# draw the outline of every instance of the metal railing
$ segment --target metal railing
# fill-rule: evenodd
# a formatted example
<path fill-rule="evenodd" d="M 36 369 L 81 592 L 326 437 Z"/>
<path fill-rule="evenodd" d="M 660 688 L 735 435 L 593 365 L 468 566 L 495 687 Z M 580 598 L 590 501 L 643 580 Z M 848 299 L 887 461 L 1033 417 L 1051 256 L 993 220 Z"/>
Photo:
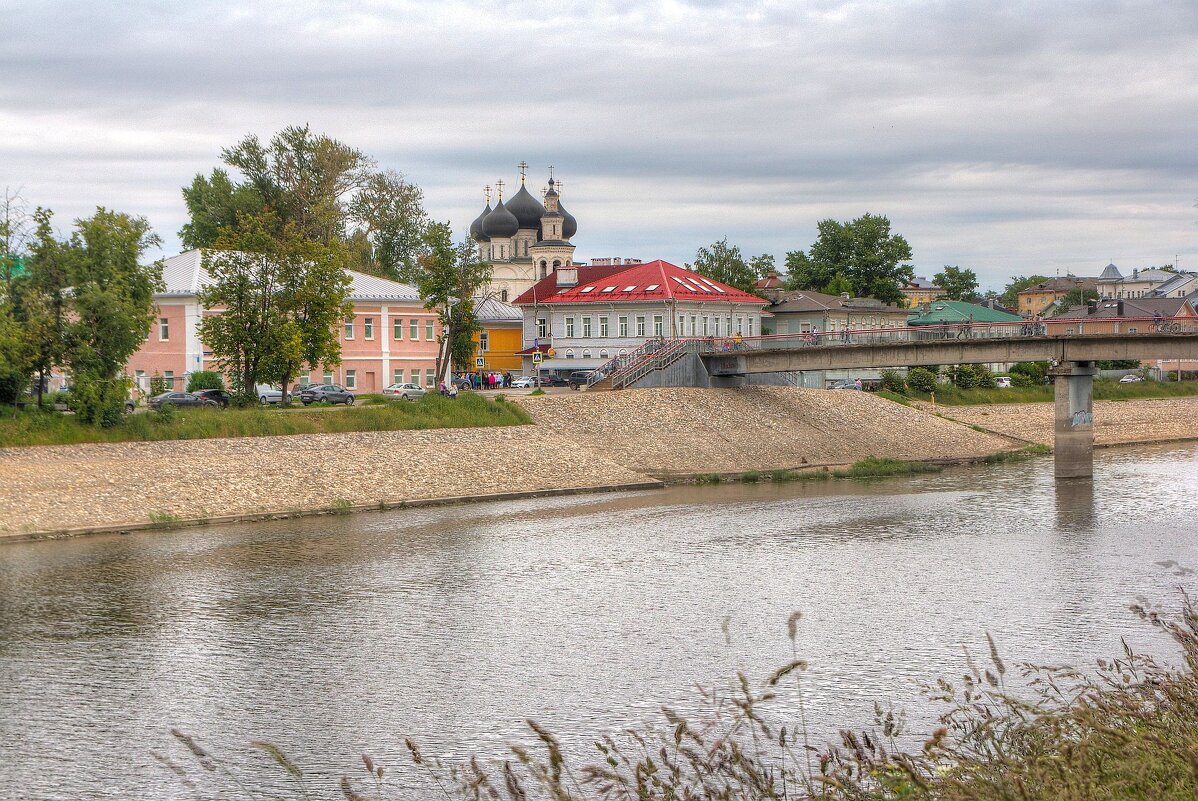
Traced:
<path fill-rule="evenodd" d="M 993 323 L 965 323 L 883 328 L 851 329 L 836 331 L 815 331 L 747 337 L 706 338 L 701 352 L 705 354 L 726 353 L 748 350 L 859 346 L 954 340 L 1050 338 L 1062 336 L 1097 335 L 1133 336 L 1149 334 L 1198 334 L 1198 317 L 1079 318 L 1051 318 L 1046 320 Z"/>
<path fill-rule="evenodd" d="M 612 358 L 595 369 L 588 378 L 587 383 L 588 387 L 593 386 L 606 378 L 616 378 L 652 356 L 651 355 L 671 341 L 661 337 L 655 337 L 648 340 L 630 352 Z"/>

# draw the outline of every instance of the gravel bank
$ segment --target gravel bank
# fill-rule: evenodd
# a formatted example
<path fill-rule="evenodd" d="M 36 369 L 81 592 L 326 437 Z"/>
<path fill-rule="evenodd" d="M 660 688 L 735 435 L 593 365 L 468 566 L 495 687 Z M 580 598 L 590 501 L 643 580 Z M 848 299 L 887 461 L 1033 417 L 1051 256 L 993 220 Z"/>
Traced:
<path fill-rule="evenodd" d="M 110 525 L 142 525 L 167 514 L 181 519 L 205 519 L 230 515 L 322 509 L 341 504 L 364 505 L 483 494 L 572 489 L 644 482 L 647 477 L 550 431 L 520 426 L 508 428 L 426 430 L 0 449 L 0 536 Z"/>
<path fill-rule="evenodd" d="M 1147 443 L 1185 439 L 1198 439 L 1198 397 L 1117 401 L 1095 401 L 1094 406 L 1094 437 L 1096 445 L 1110 445 Z M 937 411 L 956 420 L 1029 441 L 1052 445 L 1054 425 L 1053 403 L 1031 403 L 966 406 L 939 406 Z"/>
<path fill-rule="evenodd" d="M 978 457 L 1012 447 L 1011 442 L 862 392 L 770 387 L 749 387 L 741 389 L 717 390 L 682 388 L 643 389 L 516 398 L 541 428 L 563 432 L 590 449 L 620 463 L 653 475 L 783 469 L 807 465 L 846 464 L 871 456 L 913 460 Z"/>

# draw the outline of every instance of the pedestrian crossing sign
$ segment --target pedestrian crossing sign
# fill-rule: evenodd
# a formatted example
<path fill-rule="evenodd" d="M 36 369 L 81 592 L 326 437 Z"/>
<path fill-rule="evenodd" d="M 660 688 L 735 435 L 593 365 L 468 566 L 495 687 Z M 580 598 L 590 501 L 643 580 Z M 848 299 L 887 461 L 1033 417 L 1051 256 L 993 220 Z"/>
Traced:
<path fill-rule="evenodd" d="M 485 362 L 484 357 L 480 356 L 475 358 L 476 367 L 481 369 L 485 366 Z"/>
<path fill-rule="evenodd" d="M 532 353 L 532 364 L 538 364 L 542 363 L 543 359 L 543 355 L 540 351 Z"/>

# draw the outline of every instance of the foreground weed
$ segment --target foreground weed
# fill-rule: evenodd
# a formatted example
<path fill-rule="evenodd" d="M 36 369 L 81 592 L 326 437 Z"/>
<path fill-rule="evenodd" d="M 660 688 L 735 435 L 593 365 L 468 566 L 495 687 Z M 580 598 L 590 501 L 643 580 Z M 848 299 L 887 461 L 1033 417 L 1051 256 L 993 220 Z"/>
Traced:
<path fill-rule="evenodd" d="M 1198 611 L 1186 596 L 1179 614 L 1170 616 L 1144 606 L 1132 606 L 1133 613 L 1177 644 L 1183 658 L 1178 669 L 1125 648 L 1118 657 L 1099 660 L 1093 675 L 1060 666 L 1008 665 L 987 634 L 988 661 L 980 665 L 971 659 L 961 680 L 939 679 L 924 686 L 930 699 L 944 705 L 937 726 L 918 747 L 904 748 L 904 715 L 877 703 L 872 729 L 841 731 L 837 743 L 813 747 L 807 732 L 804 676 L 808 662 L 799 656 L 796 637 L 803 616 L 797 611 L 786 620 L 792 658 L 758 682 L 739 672 L 728 688 L 700 690 L 704 712 L 691 718 L 663 706 L 660 719 L 595 740 L 596 758 L 582 761 L 567 754 L 554 734 L 529 719 L 530 744 L 511 745 L 511 758 L 485 763 L 476 758 L 448 765 L 424 755 L 412 740 L 405 738 L 410 764 L 401 767 L 405 787 L 422 782 L 425 793 L 394 790 L 384 782 L 396 773 L 363 754 L 361 771 L 335 779 L 316 797 L 303 771 L 274 746 L 259 742 L 298 792 L 291 798 L 332 797 L 338 792 L 348 800 L 439 797 L 452 801 L 616 801 L 710 799 L 753 801 L 1067 801 L 1131 799 L 1194 801 L 1198 789 Z M 250 783 L 235 775 L 191 737 L 171 731 L 201 769 L 188 771 L 167 756 L 153 756 L 189 786 L 233 784 L 245 799 L 268 796 L 246 790 Z M 794 702 L 799 717 L 775 716 L 773 702 L 782 696 Z M 280 797 L 276 782 L 268 797 Z"/>
<path fill-rule="evenodd" d="M 911 462 L 898 459 L 869 457 L 853 464 L 849 469 L 833 471 L 833 475 L 838 478 L 869 478 L 938 473 L 942 471 L 941 467 L 920 462 Z"/>

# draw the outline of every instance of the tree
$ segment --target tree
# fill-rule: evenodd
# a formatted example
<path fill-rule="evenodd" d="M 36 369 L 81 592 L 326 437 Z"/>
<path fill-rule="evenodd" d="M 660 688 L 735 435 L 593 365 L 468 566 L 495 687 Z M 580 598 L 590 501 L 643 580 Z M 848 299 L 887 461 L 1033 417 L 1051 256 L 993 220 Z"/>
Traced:
<path fill-rule="evenodd" d="M 750 270 L 759 278 L 765 277 L 776 271 L 776 264 L 775 257 L 770 254 L 761 254 L 750 259 L 749 264 Z"/>
<path fill-rule="evenodd" d="M 1087 301 L 1099 299 L 1099 294 L 1095 289 L 1078 287 L 1067 292 L 1058 302 L 1058 308 L 1066 310 L 1075 306 L 1084 305 Z"/>
<path fill-rule="evenodd" d="M 221 373 L 214 371 L 199 370 L 189 373 L 186 389 L 187 393 L 210 389 L 220 390 L 224 390 L 224 382 Z"/>
<path fill-rule="evenodd" d="M 978 285 L 976 272 L 955 266 L 945 265 L 943 270 L 933 277 L 934 284 L 945 290 L 945 299 L 964 301 L 973 303 L 980 299 L 977 293 Z"/>
<path fill-rule="evenodd" d="M 1013 278 L 1005 287 L 1003 292 L 1000 297 L 1001 303 L 1006 307 L 1013 310 L 1018 308 L 1018 293 L 1024 290 L 1049 279 L 1045 276 L 1039 275 L 1031 275 L 1029 276 L 1018 276 Z"/>
<path fill-rule="evenodd" d="M 413 267 L 405 271 L 403 278 L 417 287 L 427 309 L 437 311 L 441 329 L 435 375 L 445 377 L 453 364 L 468 365 L 475 350 L 474 335 L 481 330 L 474 309 L 474 298 L 491 279 L 491 265 L 481 259 L 474 241 L 467 236 L 459 245 L 453 243 L 451 226 L 447 223 L 431 223 L 423 235 L 423 250 Z"/>
<path fill-rule="evenodd" d="M 708 247 L 702 247 L 697 251 L 694 264 L 687 264 L 686 267 L 710 279 L 721 282 L 751 294 L 757 293 L 753 283 L 761 276 L 744 259 L 738 247 L 729 245 L 726 237 Z"/>
<path fill-rule="evenodd" d="M 853 295 L 861 297 L 870 296 L 887 303 L 899 303 L 903 297 L 901 288 L 914 277 L 913 267 L 905 262 L 911 258 L 911 247 L 901 235 L 891 233 L 889 219 L 884 216 L 866 214 L 846 224 L 828 218 L 818 223 L 818 238 L 806 254 L 802 250 L 789 252 L 786 258 L 786 268 L 789 275 L 788 288 L 818 290 L 827 286 L 840 274 L 850 283 Z"/>
<path fill-rule="evenodd" d="M 853 289 L 851 282 L 841 273 L 837 273 L 829 283 L 820 289 L 822 293 L 830 295 L 838 295 L 847 294 L 852 295 Z"/>
<path fill-rule="evenodd" d="M 217 249 L 205 255 L 204 265 L 212 282 L 198 293 L 202 306 L 224 308 L 223 313 L 206 317 L 200 324 L 200 337 L 224 372 L 230 375 L 233 393 L 243 403 L 251 401 L 261 381 L 277 383 L 284 389 L 283 403 L 288 403 L 287 386 L 303 367 L 330 366 L 340 363 L 340 349 L 336 331 L 340 322 L 352 314 L 352 305 L 347 301 L 350 279 L 342 267 L 345 257 L 343 244 L 324 245 L 301 234 L 294 222 L 280 225 L 274 212 L 266 211 L 255 216 L 241 216 L 236 227 L 224 229 L 215 244 Z"/>
<path fill-rule="evenodd" d="M 420 189 L 392 171 L 376 171 L 375 162 L 360 151 L 328 136 L 313 134 L 309 128 L 292 126 L 277 133 L 267 145 L 251 134 L 220 154 L 225 165 L 239 171 L 242 180 L 236 182 L 225 169 L 216 168 L 208 178 L 199 174 L 183 192 L 190 218 L 179 234 L 186 247 L 212 248 L 225 230 L 237 227 L 239 217 L 259 217 L 269 209 L 275 216 L 274 236 L 280 237 L 283 226 L 293 225 L 291 236 L 297 234 L 329 247 L 339 244 L 347 246 L 346 266 L 392 278 L 413 267 L 426 221 Z"/>

